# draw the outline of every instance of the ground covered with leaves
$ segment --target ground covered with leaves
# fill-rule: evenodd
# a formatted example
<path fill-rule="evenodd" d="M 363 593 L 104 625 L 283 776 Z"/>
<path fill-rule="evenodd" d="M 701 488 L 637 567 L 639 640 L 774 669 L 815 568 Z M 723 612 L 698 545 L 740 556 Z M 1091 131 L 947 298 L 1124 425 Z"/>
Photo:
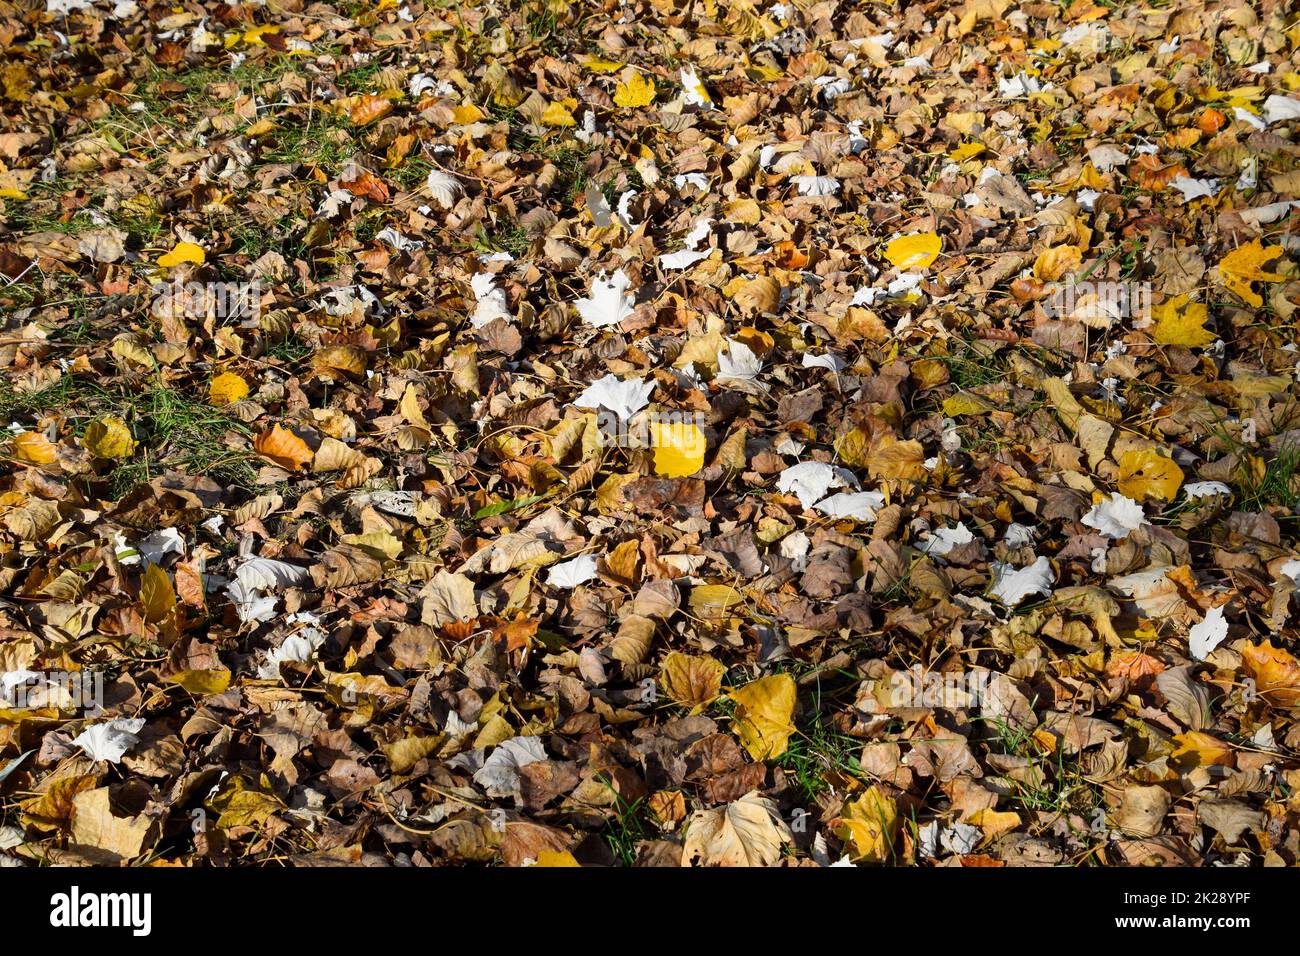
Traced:
<path fill-rule="evenodd" d="M 0 0 L 0 366 L 0 863 L 161 865 L 1292 865 L 1300 861 L 1300 678 L 1295 615 L 1300 556 L 1300 272 L 1300 21 L 1281 0 L 860 2 L 516 2 Z"/>

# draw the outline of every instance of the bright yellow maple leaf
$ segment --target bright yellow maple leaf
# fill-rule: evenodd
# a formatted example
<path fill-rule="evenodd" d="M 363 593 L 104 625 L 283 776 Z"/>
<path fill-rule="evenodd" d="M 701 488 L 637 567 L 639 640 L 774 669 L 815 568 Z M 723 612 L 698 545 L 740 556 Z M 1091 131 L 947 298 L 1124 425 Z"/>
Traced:
<path fill-rule="evenodd" d="M 1215 341 L 1217 335 L 1204 327 L 1209 314 L 1206 305 L 1202 303 L 1189 302 L 1187 294 L 1165 299 L 1167 300 L 1151 309 L 1154 322 L 1151 332 L 1153 338 L 1158 344 L 1189 347 L 1205 347 Z"/>
<path fill-rule="evenodd" d="M 839 837 L 850 845 L 852 858 L 859 861 L 875 863 L 887 862 L 890 858 L 898 820 L 897 803 L 874 784 L 866 790 L 858 799 L 845 805 L 836 830 Z"/>
<path fill-rule="evenodd" d="M 1285 277 L 1279 273 L 1264 271 L 1263 264 L 1282 255 L 1285 249 L 1279 245 L 1265 247 L 1256 239 L 1239 247 L 1221 260 L 1218 266 L 1220 276 L 1225 286 L 1250 305 L 1257 308 L 1263 305 L 1262 297 L 1250 286 L 1252 281 L 1277 282 L 1285 281 Z"/>
<path fill-rule="evenodd" d="M 576 125 L 576 121 L 572 113 L 566 105 L 558 100 L 549 104 L 542 114 L 541 123 L 546 126 L 555 127 L 570 127 Z"/>
<path fill-rule="evenodd" d="M 656 94 L 656 87 L 653 79 L 643 74 L 633 71 L 626 80 L 617 84 L 613 99 L 616 105 L 622 108 L 640 108 L 648 106 L 654 101 Z"/>

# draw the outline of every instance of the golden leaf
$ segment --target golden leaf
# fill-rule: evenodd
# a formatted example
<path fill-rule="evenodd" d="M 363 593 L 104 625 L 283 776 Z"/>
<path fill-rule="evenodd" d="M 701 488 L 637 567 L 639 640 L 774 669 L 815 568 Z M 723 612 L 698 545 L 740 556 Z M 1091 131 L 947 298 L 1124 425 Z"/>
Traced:
<path fill-rule="evenodd" d="M 1137 501 L 1152 497 L 1167 501 L 1173 501 L 1183 481 L 1184 475 L 1175 461 L 1150 450 L 1131 450 L 1123 453 L 1119 459 L 1120 477 L 1118 486 L 1121 493 Z"/>
<path fill-rule="evenodd" d="M 203 264 L 205 260 L 205 253 L 201 246 L 189 242 L 179 242 L 167 253 L 157 259 L 157 265 L 164 268 L 170 268 L 186 263 Z"/>
<path fill-rule="evenodd" d="M 1034 276 L 1043 281 L 1055 281 L 1067 272 L 1078 268 L 1082 261 L 1082 251 L 1078 246 L 1061 245 L 1044 249 L 1036 258 L 1034 266 Z"/>
<path fill-rule="evenodd" d="M 1261 645 L 1247 645 L 1241 652 L 1246 671 L 1255 682 L 1255 692 L 1269 705 L 1287 708 L 1300 706 L 1300 662 L 1285 649 L 1273 647 L 1270 640 Z"/>
<path fill-rule="evenodd" d="M 97 457 L 111 459 L 125 459 L 133 453 L 137 444 L 125 422 L 116 416 L 108 416 L 91 423 L 87 428 L 82 440 L 83 446 Z"/>
<path fill-rule="evenodd" d="M 668 422 L 652 421 L 649 428 L 654 460 L 654 471 L 661 476 L 672 478 L 686 477 L 695 474 L 704 464 L 707 442 L 703 432 L 697 425 L 687 422 Z"/>
<path fill-rule="evenodd" d="M 1217 335 L 1204 327 L 1209 314 L 1205 304 L 1189 302 L 1187 295 L 1180 295 L 1166 300 L 1151 310 L 1154 323 L 1151 333 L 1153 340 L 1160 344 L 1193 347 L 1204 347 L 1215 341 Z"/>
<path fill-rule="evenodd" d="M 656 87 L 653 79 L 635 71 L 629 71 L 627 79 L 617 85 L 613 99 L 616 105 L 622 108 L 640 108 L 648 106 L 654 101 L 656 93 Z"/>
<path fill-rule="evenodd" d="M 725 666 L 709 655 L 687 655 L 675 651 L 668 654 L 662 666 L 659 679 L 665 693 L 671 700 L 691 707 L 693 714 L 718 697 L 721 691 L 721 681 L 726 672 Z"/>
<path fill-rule="evenodd" d="M 925 268 L 934 262 L 942 248 L 942 241 L 936 233 L 917 233 L 898 237 L 887 244 L 884 251 L 884 257 L 894 266 L 901 269 Z"/>
<path fill-rule="evenodd" d="M 166 618 L 175 608 L 177 600 L 173 586 L 169 577 L 158 565 L 152 563 L 147 566 L 143 575 L 140 590 L 140 599 L 146 622 L 156 623 Z"/>
<path fill-rule="evenodd" d="M 167 681 L 178 685 L 188 692 L 196 696 L 204 696 L 223 693 L 230 685 L 232 674 L 227 668 L 186 670 L 169 676 Z"/>
<path fill-rule="evenodd" d="M 355 126 L 366 126 L 386 116 L 393 111 L 394 105 L 391 100 L 383 96 L 375 94 L 365 94 L 352 98 L 347 108 L 349 119 Z"/>
<path fill-rule="evenodd" d="M 754 759 L 761 761 L 778 757 L 786 751 L 789 738 L 795 730 L 792 719 L 797 697 L 795 682 L 789 674 L 777 674 L 758 679 L 729 694 L 736 707 L 732 728 L 742 744 Z"/>
<path fill-rule="evenodd" d="M 542 125 L 553 127 L 570 127 L 576 125 L 576 121 L 572 113 L 566 105 L 558 100 L 549 104 L 542 113 L 540 120 Z"/>
<path fill-rule="evenodd" d="M 1221 260 L 1217 268 L 1224 285 L 1246 302 L 1256 308 L 1262 307 L 1262 297 L 1250 286 L 1251 281 L 1284 282 L 1286 277 L 1278 273 L 1265 271 L 1263 267 L 1265 263 L 1282 255 L 1285 249 L 1279 245 L 1265 247 L 1256 239 L 1239 247 Z"/>
<path fill-rule="evenodd" d="M 850 844 L 852 856 L 855 860 L 874 863 L 886 862 L 890 859 L 897 825 L 898 814 L 896 802 L 884 793 L 878 786 L 872 785 L 855 800 L 845 805 L 836 830 L 838 836 Z"/>
<path fill-rule="evenodd" d="M 30 464 L 41 465 L 49 464 L 55 461 L 57 457 L 57 448 L 42 433 L 33 431 L 25 431 L 15 436 L 12 441 L 11 448 L 13 456 L 19 460 Z"/>

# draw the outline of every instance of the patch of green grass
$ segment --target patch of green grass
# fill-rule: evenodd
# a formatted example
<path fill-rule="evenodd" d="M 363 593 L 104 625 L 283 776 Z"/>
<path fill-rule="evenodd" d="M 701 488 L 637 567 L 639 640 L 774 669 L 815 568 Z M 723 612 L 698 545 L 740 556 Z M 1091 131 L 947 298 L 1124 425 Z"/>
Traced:
<path fill-rule="evenodd" d="M 248 450 L 226 448 L 222 436 L 230 430 L 249 435 L 247 426 L 214 407 L 157 380 L 132 387 L 123 384 L 107 387 L 68 375 L 53 386 L 31 393 L 16 392 L 8 383 L 0 382 L 0 415 L 11 419 L 17 416 L 37 417 L 52 412 L 61 412 L 71 423 L 75 434 L 80 435 L 92 421 L 111 415 L 124 420 L 138 444 L 130 459 L 116 466 L 108 477 L 110 495 L 115 499 L 136 484 L 169 470 L 209 476 L 225 484 L 251 488 L 256 479 L 256 456 Z"/>
<path fill-rule="evenodd" d="M 828 721 L 822 707 L 822 691 L 819 683 L 814 694 L 809 718 L 796 727 L 796 733 L 790 737 L 786 752 L 776 761 L 776 765 L 785 771 L 791 782 L 809 802 L 815 801 L 822 793 L 837 787 L 834 777 L 852 776 L 866 780 L 858 759 L 864 741 L 845 734 Z"/>
<path fill-rule="evenodd" d="M 1266 460 L 1263 474 L 1258 476 L 1245 460 L 1239 467 L 1236 482 L 1239 490 L 1238 509 L 1246 511 L 1259 511 L 1270 505 L 1280 505 L 1291 511 L 1300 503 L 1300 442 L 1287 442 L 1282 444 L 1274 456 Z"/>
<path fill-rule="evenodd" d="M 296 162 L 320 167 L 329 172 L 337 172 L 356 151 L 351 133 L 344 118 L 330 112 L 316 111 L 309 119 L 301 118 L 291 123 L 287 122 L 271 136 L 271 147 L 262 155 L 265 162 L 287 163 Z"/>
<path fill-rule="evenodd" d="M 628 804 L 615 790 L 607 779 L 600 779 L 614 794 L 613 816 L 607 820 L 602 835 L 614 856 L 623 866 L 632 867 L 635 863 L 637 845 L 650 837 L 653 831 L 646 815 L 648 811 L 644 797 Z"/>
<path fill-rule="evenodd" d="M 1072 813 L 1085 815 L 1103 803 L 1094 785 L 1086 780 L 1076 760 L 1068 757 L 1059 745 L 1052 756 L 1046 756 L 1041 753 L 1028 727 L 1012 725 L 1002 718 L 974 717 L 974 721 L 981 721 L 992 730 L 994 743 L 1002 754 L 1028 759 L 1031 773 L 1023 775 L 1024 779 L 1006 778 L 1012 787 L 1009 799 L 1026 810 L 1068 815 Z"/>
<path fill-rule="evenodd" d="M 338 85 L 349 93 L 355 93 L 377 92 L 374 88 L 375 78 L 384 67 L 381 63 L 373 61 L 343 72 L 338 78 Z"/>
<path fill-rule="evenodd" d="M 287 336 L 268 345 L 265 353 L 268 358 L 277 360 L 287 365 L 291 365 L 304 359 L 311 354 L 312 348 L 291 331 Z"/>

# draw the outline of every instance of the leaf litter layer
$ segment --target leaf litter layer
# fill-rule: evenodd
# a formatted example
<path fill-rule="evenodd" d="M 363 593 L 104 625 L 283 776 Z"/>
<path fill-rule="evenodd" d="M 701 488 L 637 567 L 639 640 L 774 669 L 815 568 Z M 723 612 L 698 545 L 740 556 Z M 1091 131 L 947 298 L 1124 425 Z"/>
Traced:
<path fill-rule="evenodd" d="M 1300 577 L 1300 388 L 1297 384 L 1300 22 L 1284 2 L 562 3 L 141 4 L 134 0 L 1 2 L 0 248 L 4 439 L 0 499 L 0 863 L 164 865 L 1292 865 L 1300 859 L 1295 584 Z"/>

